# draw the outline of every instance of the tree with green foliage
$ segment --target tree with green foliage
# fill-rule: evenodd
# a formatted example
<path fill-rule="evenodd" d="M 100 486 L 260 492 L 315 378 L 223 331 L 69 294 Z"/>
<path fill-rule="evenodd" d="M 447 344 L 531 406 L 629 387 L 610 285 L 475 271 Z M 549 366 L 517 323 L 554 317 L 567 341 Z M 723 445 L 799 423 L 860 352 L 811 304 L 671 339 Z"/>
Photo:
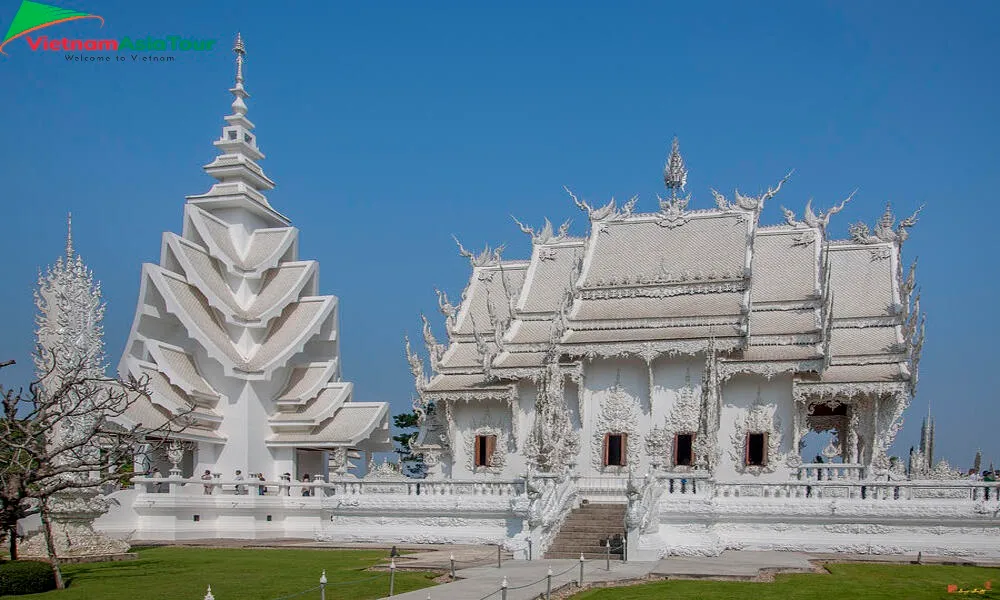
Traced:
<path fill-rule="evenodd" d="M 393 415 L 393 426 L 401 432 L 391 438 L 396 443 L 395 451 L 399 456 L 399 460 L 402 470 L 407 477 L 420 478 L 426 477 L 426 468 L 422 454 L 414 452 L 411 447 L 418 435 L 419 417 L 415 411 Z"/>

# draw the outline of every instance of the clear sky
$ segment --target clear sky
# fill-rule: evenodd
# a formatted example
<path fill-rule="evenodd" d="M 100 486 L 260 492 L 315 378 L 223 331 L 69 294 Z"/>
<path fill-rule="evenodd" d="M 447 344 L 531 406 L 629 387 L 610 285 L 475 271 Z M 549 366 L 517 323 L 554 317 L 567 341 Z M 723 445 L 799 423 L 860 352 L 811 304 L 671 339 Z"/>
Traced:
<path fill-rule="evenodd" d="M 407 408 L 413 387 L 401 347 L 404 332 L 419 341 L 419 313 L 429 314 L 444 337 L 433 288 L 440 287 L 457 299 L 468 278 L 468 262 L 457 255 L 451 233 L 469 247 L 507 242 L 509 258 L 528 256 L 529 240 L 510 220 L 511 214 L 530 224 L 573 218 L 572 232 L 582 235 L 587 222 L 562 190 L 564 184 L 595 204 L 640 194 L 639 210 L 654 211 L 670 139 L 677 134 L 688 168 L 694 208 L 713 206 L 708 187 L 758 192 L 794 168 L 796 173 L 764 213 L 763 222 L 779 222 L 781 204 L 800 212 L 808 198 L 824 209 L 859 187 L 855 200 L 832 221 L 832 232 L 842 238 L 853 220 L 875 221 L 888 200 L 903 214 L 928 204 L 903 251 L 907 260 L 916 257 L 928 327 L 919 391 L 894 449 L 899 455 L 918 440 L 920 420 L 930 403 L 938 422 L 937 453 L 967 468 L 977 447 L 1000 465 L 1000 426 L 996 260 L 1000 253 L 998 74 L 1000 5 L 993 2 L 575 3 L 484 2 L 159 2 L 51 0 L 60 6 L 102 15 L 106 24 L 84 19 L 40 31 L 54 37 L 171 36 L 219 39 L 217 51 L 177 54 L 174 64 L 67 63 L 62 52 L 32 52 L 23 39 L 10 43 L 0 58 L 0 189 L 5 207 L 0 245 L 0 358 L 19 361 L 0 378 L 8 386 L 29 382 L 33 308 L 31 290 L 39 270 L 63 251 L 66 211 L 73 211 L 75 244 L 104 286 L 108 359 L 116 366 L 135 311 L 141 262 L 158 260 L 161 232 L 180 230 L 184 195 L 206 192 L 212 181 L 204 172 L 231 101 L 233 36 L 240 29 L 247 43 L 246 81 L 266 171 L 278 184 L 269 201 L 301 229 L 300 254 L 321 263 L 321 290 L 340 296 L 344 372 L 360 401 L 390 401 L 397 412 Z M 6 31 L 20 1 L 0 0 L 0 34 Z"/>

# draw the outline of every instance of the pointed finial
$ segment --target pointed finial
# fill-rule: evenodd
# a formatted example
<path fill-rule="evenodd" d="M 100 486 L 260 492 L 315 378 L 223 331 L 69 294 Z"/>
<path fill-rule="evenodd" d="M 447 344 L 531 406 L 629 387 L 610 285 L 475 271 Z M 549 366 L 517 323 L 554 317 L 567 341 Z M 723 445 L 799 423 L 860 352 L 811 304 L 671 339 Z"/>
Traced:
<path fill-rule="evenodd" d="M 240 33 L 238 33 L 233 49 L 233 51 L 236 55 L 237 68 L 236 81 L 237 84 L 243 84 L 243 75 L 242 71 L 244 58 L 246 54 L 245 46 Z"/>
<path fill-rule="evenodd" d="M 208 587 L 207 592 L 204 598 L 204 600 L 214 600 L 214 597 L 211 590 L 211 586 L 209 584 Z"/>
<path fill-rule="evenodd" d="M 686 185 L 687 171 L 682 157 L 679 150 L 679 141 L 677 137 L 674 137 L 670 154 L 664 168 L 664 183 L 667 189 L 675 194 L 679 191 L 683 191 Z"/>
<path fill-rule="evenodd" d="M 67 216 L 67 227 L 66 250 L 66 256 L 67 260 L 71 260 L 73 258 L 74 252 L 72 240 L 72 217 L 70 212 Z"/>

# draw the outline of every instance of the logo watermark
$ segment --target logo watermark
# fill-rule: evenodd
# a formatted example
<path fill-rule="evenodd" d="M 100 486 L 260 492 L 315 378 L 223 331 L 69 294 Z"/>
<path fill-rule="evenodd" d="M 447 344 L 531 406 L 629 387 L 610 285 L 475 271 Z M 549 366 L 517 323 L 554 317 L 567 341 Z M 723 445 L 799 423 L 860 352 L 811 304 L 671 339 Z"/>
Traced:
<path fill-rule="evenodd" d="M 3 49 L 12 42 L 23 38 L 31 52 L 77 52 L 81 54 L 67 54 L 65 60 L 79 62 L 173 62 L 174 56 L 140 55 L 136 53 L 181 52 L 203 52 L 215 49 L 216 39 L 201 39 L 178 35 L 152 36 L 124 36 L 120 38 L 93 38 L 81 39 L 35 34 L 40 30 L 71 21 L 86 19 L 98 20 L 102 29 L 106 20 L 101 16 L 27 0 L 23 0 L 0 45 L 0 54 L 9 54 Z M 118 56 L 91 55 L 86 53 L 123 53 Z"/>

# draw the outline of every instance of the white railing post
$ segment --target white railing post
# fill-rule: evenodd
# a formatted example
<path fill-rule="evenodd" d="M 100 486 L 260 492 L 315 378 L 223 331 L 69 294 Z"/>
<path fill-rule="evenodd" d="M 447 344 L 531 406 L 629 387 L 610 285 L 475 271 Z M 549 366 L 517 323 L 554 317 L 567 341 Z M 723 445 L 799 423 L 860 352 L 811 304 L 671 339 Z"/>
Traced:
<path fill-rule="evenodd" d="M 205 595 L 203 600 L 215 600 L 211 590 L 211 586 L 209 584 Z"/>
<path fill-rule="evenodd" d="M 327 579 L 325 569 L 322 572 L 320 580 L 320 594 L 321 600 L 326 600 L 325 587 L 326 589 Z"/>

